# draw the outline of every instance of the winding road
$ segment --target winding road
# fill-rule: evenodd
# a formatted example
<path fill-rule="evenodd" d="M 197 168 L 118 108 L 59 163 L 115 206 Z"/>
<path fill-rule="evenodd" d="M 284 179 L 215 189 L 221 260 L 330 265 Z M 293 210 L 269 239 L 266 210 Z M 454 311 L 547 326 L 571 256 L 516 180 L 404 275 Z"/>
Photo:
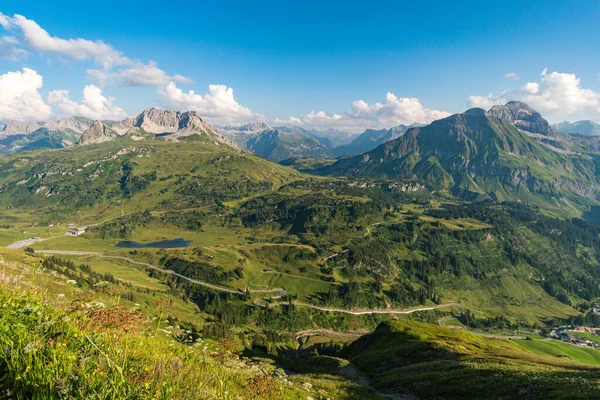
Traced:
<path fill-rule="evenodd" d="M 83 255 L 95 256 L 110 259 L 120 259 L 136 265 L 140 265 L 164 273 L 176 276 L 189 282 L 214 290 L 235 294 L 239 294 L 243 293 L 242 291 L 221 286 L 190 278 L 171 270 L 164 269 L 149 263 L 139 262 L 127 257 L 106 255 L 96 252 L 58 250 L 36 250 L 36 254 L 76 255 L 85 256 Z M 328 312 L 337 312 L 355 315 L 380 314 L 409 314 L 421 311 L 429 311 L 453 306 L 458 307 L 462 310 L 467 309 L 462 304 L 454 302 L 431 306 L 418 307 L 406 309 L 348 309 L 333 307 L 327 307 L 301 302 L 293 302 L 294 305 L 306 307 Z M 276 300 L 284 297 L 288 293 L 282 288 L 274 288 L 272 289 L 248 289 L 249 293 L 263 294 L 274 293 L 273 296 L 258 298 L 254 303 L 258 306 L 263 308 L 267 306 L 271 307 L 290 304 L 287 302 L 278 302 L 268 303 L 269 300 Z"/>

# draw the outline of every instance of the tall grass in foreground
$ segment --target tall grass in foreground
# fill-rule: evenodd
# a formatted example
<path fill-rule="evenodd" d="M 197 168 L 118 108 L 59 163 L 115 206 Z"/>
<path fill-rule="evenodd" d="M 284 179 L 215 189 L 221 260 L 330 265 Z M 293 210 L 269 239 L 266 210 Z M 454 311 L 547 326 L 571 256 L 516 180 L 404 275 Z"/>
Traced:
<path fill-rule="evenodd" d="M 254 364 L 218 348 L 217 344 L 200 339 L 189 345 L 181 344 L 165 332 L 158 332 L 138 310 L 121 307 L 106 307 L 97 302 L 67 304 L 64 300 L 58 304 L 50 301 L 31 288 L 20 288 L 7 278 L 0 276 L 0 398 L 33 399 L 263 399 L 275 398 L 305 399 L 309 393 L 272 374 L 274 367 Z"/>

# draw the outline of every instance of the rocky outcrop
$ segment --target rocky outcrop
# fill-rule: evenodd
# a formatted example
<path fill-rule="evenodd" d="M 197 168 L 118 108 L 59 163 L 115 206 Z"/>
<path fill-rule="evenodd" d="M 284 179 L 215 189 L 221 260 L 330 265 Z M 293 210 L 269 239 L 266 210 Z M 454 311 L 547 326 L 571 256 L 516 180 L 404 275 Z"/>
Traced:
<path fill-rule="evenodd" d="M 555 130 L 566 133 L 577 134 L 589 136 L 600 136 L 600 124 L 590 120 L 584 120 L 571 123 L 567 121 L 553 125 L 552 126 Z"/>
<path fill-rule="evenodd" d="M 492 107 L 487 113 L 488 115 L 513 124 L 518 128 L 524 131 L 549 136 L 554 134 L 555 132 L 546 120 L 537 112 L 524 103 L 516 101 L 511 101 L 504 105 L 497 105 Z"/>
<path fill-rule="evenodd" d="M 274 129 L 266 123 L 262 122 L 254 122 L 243 125 L 239 126 L 225 126 L 220 128 L 220 130 L 225 131 L 237 133 L 254 133 Z"/>
<path fill-rule="evenodd" d="M 9 120 L 4 127 L 0 132 L 0 137 L 5 137 L 13 135 L 22 134 L 28 134 L 33 132 L 42 127 L 42 124 L 38 122 L 28 122 L 12 120 Z"/>
<path fill-rule="evenodd" d="M 80 138 L 78 144 L 83 145 L 105 142 L 112 140 L 117 137 L 117 133 L 112 129 L 100 121 L 96 121 L 86 130 L 85 130 Z"/>
<path fill-rule="evenodd" d="M 144 111 L 136 117 L 130 117 L 111 126 L 119 135 L 123 135 L 132 129 L 136 129 L 148 133 L 160 135 L 175 133 L 184 130 L 189 131 L 192 125 L 197 127 L 201 130 L 209 129 L 212 130 L 212 126 L 201 119 L 197 112 L 191 111 L 183 112 L 167 110 L 163 110 L 156 108 L 151 108 Z"/>
<path fill-rule="evenodd" d="M 92 125 L 93 121 L 89 119 L 85 118 L 77 117 L 67 118 L 61 119 L 57 121 L 49 121 L 43 124 L 43 127 L 48 129 L 50 131 L 55 131 L 64 130 L 68 129 L 78 133 L 82 133 Z"/>

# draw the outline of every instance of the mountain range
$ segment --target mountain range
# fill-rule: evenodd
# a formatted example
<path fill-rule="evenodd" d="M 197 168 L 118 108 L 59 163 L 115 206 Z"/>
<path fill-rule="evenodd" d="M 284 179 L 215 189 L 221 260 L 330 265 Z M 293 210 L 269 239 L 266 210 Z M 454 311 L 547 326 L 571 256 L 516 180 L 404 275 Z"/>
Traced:
<path fill-rule="evenodd" d="M 583 120 L 575 122 L 572 123 L 567 121 L 560 123 L 552 125 L 553 129 L 562 132 L 566 133 L 596 136 L 600 135 L 600 124 L 590 120 Z"/>
<path fill-rule="evenodd" d="M 309 131 L 299 127 L 288 127 L 284 126 L 276 127 L 272 127 L 265 123 L 252 123 L 236 127 L 225 127 L 217 128 L 218 132 L 233 142 L 264 158 L 277 162 L 292 158 L 331 158 L 334 157 L 327 146 L 332 144 L 325 139 L 319 137 Z"/>
<path fill-rule="evenodd" d="M 43 123 L 8 121 L 0 133 L 0 152 L 7 153 L 43 148 L 56 148 L 105 142 L 127 137 L 137 140 L 161 138 L 178 141 L 197 134 L 216 144 L 224 144 L 242 151 L 248 151 L 272 161 L 295 165 L 314 174 L 356 176 L 380 179 L 419 180 L 435 190 L 448 190 L 453 194 L 470 200 L 525 201 L 556 210 L 590 209 L 596 205 L 600 191 L 600 178 L 596 169 L 599 145 L 591 138 L 563 133 L 567 131 L 593 132 L 579 127 L 596 128 L 590 120 L 571 124 L 565 123 L 552 126 L 537 112 L 523 102 L 510 102 L 504 105 L 496 105 L 487 111 L 476 108 L 433 122 L 428 126 L 402 125 L 388 129 L 368 129 L 358 136 L 336 131 L 328 132 L 346 144 L 335 146 L 325 132 L 311 131 L 298 127 L 273 127 L 261 121 L 240 126 L 217 127 L 204 121 L 198 113 L 173 111 L 151 108 L 122 121 L 93 121 L 82 118 L 71 118 Z M 321 162 L 336 157 L 340 157 L 337 161 Z M 315 160 L 307 164 L 297 159 Z"/>
<path fill-rule="evenodd" d="M 522 102 L 510 102 L 503 106 L 494 106 L 488 111 L 476 108 L 435 121 L 428 126 L 411 128 L 402 136 L 361 155 L 340 159 L 331 165 L 315 170 L 316 174 L 361 176 L 370 178 L 419 180 L 428 184 L 433 189 L 449 190 L 454 194 L 471 200 L 522 201 L 536 204 L 559 211 L 571 208 L 575 205 L 597 203 L 600 190 L 599 172 L 596 167 L 599 159 L 597 154 L 590 153 L 559 136 L 542 116 Z"/>
<path fill-rule="evenodd" d="M 351 155 L 360 154 L 371 150 L 382 144 L 399 137 L 405 133 L 409 129 L 413 127 L 420 126 L 419 124 L 414 124 L 410 125 L 401 125 L 387 129 L 381 129 L 377 130 L 373 129 L 368 129 L 354 139 L 348 144 L 337 147 L 332 150 L 336 156 Z"/>

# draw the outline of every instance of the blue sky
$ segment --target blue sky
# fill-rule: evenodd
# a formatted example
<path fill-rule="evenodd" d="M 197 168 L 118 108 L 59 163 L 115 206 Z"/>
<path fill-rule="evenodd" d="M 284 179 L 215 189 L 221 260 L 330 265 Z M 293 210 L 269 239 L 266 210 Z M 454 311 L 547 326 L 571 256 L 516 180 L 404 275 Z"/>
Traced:
<path fill-rule="evenodd" d="M 0 100 L 16 104 L 0 107 L 0 119 L 36 119 L 35 105 L 40 105 L 39 118 L 56 118 L 78 112 L 100 118 L 133 115 L 150 106 L 198 110 L 214 123 L 239 123 L 257 119 L 301 125 L 319 129 L 332 128 L 354 130 L 430 120 L 474 106 L 486 106 L 512 99 L 526 100 L 552 121 L 600 118 L 600 54 L 598 50 L 600 1 L 422 1 L 418 2 L 386 1 L 255 1 L 143 2 L 105 1 L 97 5 L 79 1 L 4 1 L 0 10 L 8 21 L 0 32 L 0 74 L 23 73 L 25 67 L 36 73 L 0 79 L 0 88 L 15 96 Z M 119 65 L 106 65 L 95 48 L 71 48 L 58 40 L 81 39 L 93 44 L 100 41 L 128 60 Z M 40 98 L 29 101 L 28 113 L 21 112 L 19 90 L 29 90 L 39 75 L 44 83 L 35 88 Z M 150 82 L 135 80 L 140 68 L 152 61 L 165 75 Z M 16 13 L 45 31 L 57 42 L 44 42 L 44 38 L 23 28 L 23 20 L 14 20 Z M 84 95 L 85 86 L 95 86 Z M 180 75 L 171 86 L 171 78 Z"/>

